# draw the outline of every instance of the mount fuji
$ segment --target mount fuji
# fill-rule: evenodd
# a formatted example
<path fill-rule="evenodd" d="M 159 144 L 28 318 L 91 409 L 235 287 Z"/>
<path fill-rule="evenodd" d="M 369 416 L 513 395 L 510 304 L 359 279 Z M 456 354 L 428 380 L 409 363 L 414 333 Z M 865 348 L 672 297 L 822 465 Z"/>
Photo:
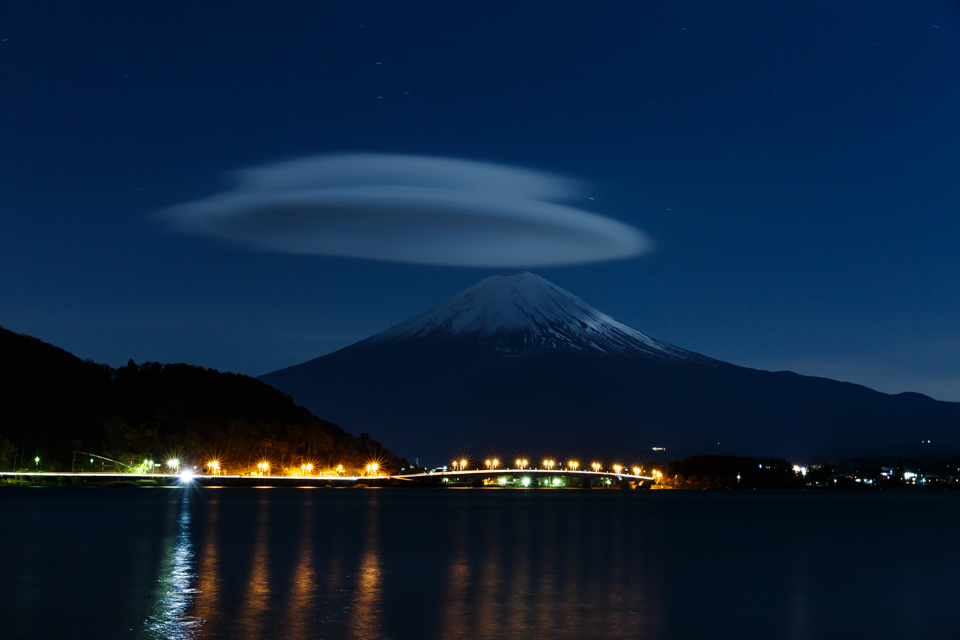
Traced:
<path fill-rule="evenodd" d="M 594 455 L 637 460 L 705 453 L 776 456 L 805 461 L 830 456 L 935 454 L 955 451 L 960 443 L 960 403 L 940 402 L 915 393 L 888 395 L 854 384 L 784 372 L 768 372 L 736 366 L 664 343 L 613 319 L 538 275 L 522 273 L 491 276 L 426 313 L 338 351 L 261 377 L 263 381 L 293 396 L 297 403 L 355 432 L 366 431 L 405 456 L 438 463 L 459 455 L 477 456 Z"/>

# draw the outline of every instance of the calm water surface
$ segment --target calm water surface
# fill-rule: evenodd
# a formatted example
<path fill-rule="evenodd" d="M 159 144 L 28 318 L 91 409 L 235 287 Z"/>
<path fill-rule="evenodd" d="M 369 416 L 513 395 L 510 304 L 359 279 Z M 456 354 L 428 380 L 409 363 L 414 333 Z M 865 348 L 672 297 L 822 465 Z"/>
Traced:
<path fill-rule="evenodd" d="M 960 494 L 579 491 L 575 490 L 490 490 L 101 488 L 97 489 L 15 489 L 0 491 L 0 638 L 882 638 L 960 638 Z"/>

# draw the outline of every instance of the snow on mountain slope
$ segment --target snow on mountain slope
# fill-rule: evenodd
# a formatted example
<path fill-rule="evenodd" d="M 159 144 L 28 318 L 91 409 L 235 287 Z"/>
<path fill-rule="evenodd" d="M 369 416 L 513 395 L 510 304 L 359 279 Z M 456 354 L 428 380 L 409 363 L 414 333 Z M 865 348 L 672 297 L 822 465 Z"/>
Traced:
<path fill-rule="evenodd" d="M 705 357 L 656 340 L 602 313 L 572 294 L 537 275 L 526 272 L 489 277 L 428 312 L 384 331 L 364 341 L 368 345 L 390 342 L 442 337 L 476 340 L 477 345 L 503 355 L 524 355 L 540 349 L 552 349 L 630 357 L 642 357 L 672 360 L 707 361 Z"/>

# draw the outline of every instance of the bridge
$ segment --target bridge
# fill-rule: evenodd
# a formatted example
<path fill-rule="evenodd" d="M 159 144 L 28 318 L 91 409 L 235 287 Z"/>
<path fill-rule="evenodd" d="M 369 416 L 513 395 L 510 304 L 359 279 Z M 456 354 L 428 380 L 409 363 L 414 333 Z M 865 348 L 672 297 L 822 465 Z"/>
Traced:
<path fill-rule="evenodd" d="M 502 469 L 486 468 L 484 469 L 456 469 L 410 474 L 401 474 L 390 476 L 391 479 L 439 486 L 443 485 L 500 486 L 545 487 L 578 486 L 584 488 L 618 485 L 625 488 L 629 487 L 650 486 L 656 482 L 656 477 L 612 471 L 567 469 L 532 469 L 524 468 Z"/>
<path fill-rule="evenodd" d="M 565 469 L 491 469 L 487 468 L 439 471 L 408 474 L 357 476 L 309 475 L 251 475 L 151 473 L 72 472 L 0 472 L 0 478 L 19 479 L 28 482 L 52 482 L 75 481 L 135 483 L 142 481 L 163 485 L 252 486 L 353 486 L 357 485 L 392 486 L 447 486 L 543 488 L 618 486 L 622 488 L 648 487 L 656 482 L 656 477 L 610 471 L 588 471 Z"/>

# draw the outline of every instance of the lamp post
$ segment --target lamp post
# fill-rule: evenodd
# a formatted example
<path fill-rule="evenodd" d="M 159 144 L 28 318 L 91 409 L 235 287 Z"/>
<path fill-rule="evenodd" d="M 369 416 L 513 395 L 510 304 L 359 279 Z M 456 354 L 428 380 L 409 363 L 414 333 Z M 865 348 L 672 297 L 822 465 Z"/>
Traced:
<path fill-rule="evenodd" d="M 38 455 L 36 458 L 35 456 L 35 461 L 37 472 L 39 468 L 39 461 L 40 459 Z"/>

